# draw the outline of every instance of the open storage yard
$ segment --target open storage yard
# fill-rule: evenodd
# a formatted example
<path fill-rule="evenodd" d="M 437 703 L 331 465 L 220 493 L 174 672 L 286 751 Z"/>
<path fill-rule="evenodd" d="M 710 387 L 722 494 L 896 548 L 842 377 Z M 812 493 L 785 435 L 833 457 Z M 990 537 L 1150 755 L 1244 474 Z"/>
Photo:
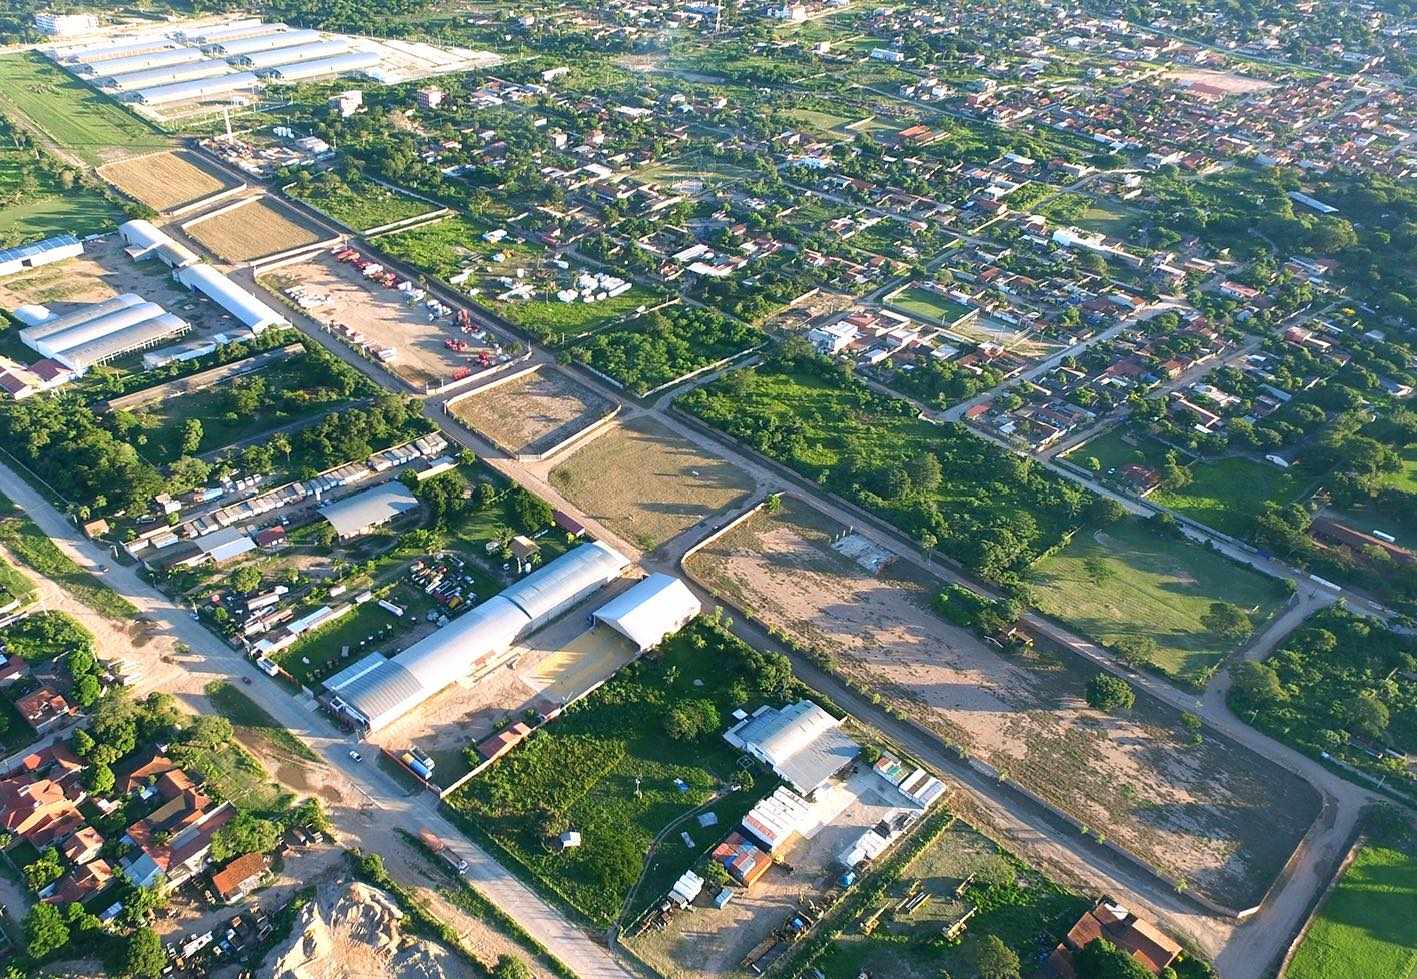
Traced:
<path fill-rule="evenodd" d="M 462 341 L 449 316 L 435 318 L 424 305 L 410 303 L 407 294 L 380 285 L 362 275 L 353 264 L 339 261 L 333 254 L 321 253 L 301 262 L 284 266 L 261 281 L 268 287 L 295 303 L 294 291 L 308 302 L 305 312 L 342 340 L 364 348 L 373 357 L 381 351 L 392 351 L 391 356 L 379 358 L 384 367 L 417 392 L 448 383 L 461 370 L 470 368 L 478 351 L 492 348 L 471 344 L 465 353 L 448 348 L 447 341 Z"/>
<path fill-rule="evenodd" d="M 316 243 L 328 237 L 325 232 L 276 199 L 263 195 L 252 198 L 229 210 L 221 210 L 187 227 L 186 232 L 192 239 L 223 260 L 235 263 L 246 262 Z"/>
<path fill-rule="evenodd" d="M 937 584 L 900 561 L 875 574 L 830 547 L 844 528 L 797 500 L 788 500 L 776 516 L 761 511 L 691 557 L 688 570 L 718 596 L 808 646 L 830 652 L 840 670 L 907 710 L 918 720 L 1084 825 L 1093 828 L 1172 879 L 1185 880 L 1192 891 L 1236 909 L 1258 904 L 1319 811 L 1319 797 L 1305 782 L 1232 743 L 1210 736 L 1192 745 L 1176 711 L 1142 695 L 1127 714 L 1109 715 L 1087 708 L 1083 690 L 1095 671 L 1071 653 L 1041 649 L 1006 656 L 940 619 L 929 607 Z"/>
<path fill-rule="evenodd" d="M 499 383 L 461 398 L 448 408 L 453 416 L 511 454 L 533 454 L 545 452 L 563 442 L 612 410 L 614 404 L 555 368 L 544 367 L 503 383 Z"/>
<path fill-rule="evenodd" d="M 171 151 L 127 160 L 105 166 L 99 174 L 124 193 L 160 212 L 179 208 L 235 186 L 233 182 L 207 168 L 196 155 L 183 151 Z"/>
<path fill-rule="evenodd" d="M 1332 979 L 1339 976 L 1381 976 L 1393 979 L 1410 979 L 1417 974 L 1417 896 L 1417 843 L 1409 839 L 1406 846 L 1384 845 L 1371 840 L 1364 843 L 1312 920 L 1284 975 L 1285 979 Z"/>
<path fill-rule="evenodd" d="M 652 550 L 713 514 L 742 502 L 754 486 L 749 476 L 733 465 L 706 454 L 653 420 L 639 419 L 612 426 L 550 472 L 550 481 L 569 500 L 643 549 Z"/>
<path fill-rule="evenodd" d="M 1079 532 L 1067 546 L 1037 563 L 1030 572 L 1033 597 L 1039 609 L 1107 646 L 1126 640 L 1149 640 L 1157 644 L 1150 661 L 1168 674 L 1194 682 L 1247 638 L 1218 636 L 1202 621 L 1213 602 L 1231 603 L 1249 612 L 1256 630 L 1262 629 L 1287 596 L 1281 583 L 1179 537 L 1168 537 L 1135 519 L 1093 533 Z"/>

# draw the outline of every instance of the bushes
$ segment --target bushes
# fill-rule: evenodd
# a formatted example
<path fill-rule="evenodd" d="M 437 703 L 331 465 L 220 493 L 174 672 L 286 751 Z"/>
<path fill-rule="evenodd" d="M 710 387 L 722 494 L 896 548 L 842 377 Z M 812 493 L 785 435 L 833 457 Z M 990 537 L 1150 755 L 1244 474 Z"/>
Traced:
<path fill-rule="evenodd" d="M 634 393 L 640 395 L 717 361 L 749 348 L 763 338 L 758 330 L 709 310 L 679 305 L 648 314 L 623 328 L 599 333 L 571 350 L 572 358 L 618 380 Z"/>
<path fill-rule="evenodd" d="M 1092 678 L 1087 685 L 1086 696 L 1087 703 L 1095 709 L 1115 713 L 1129 710 L 1135 705 L 1135 693 L 1126 681 L 1106 673 L 1099 673 Z"/>
<path fill-rule="evenodd" d="M 951 584 L 936 595 L 933 603 L 937 612 L 948 621 L 960 627 L 973 630 L 987 636 L 997 635 L 1006 631 L 1018 620 L 1020 610 L 1016 602 L 991 600 L 961 585 Z"/>
<path fill-rule="evenodd" d="M 56 611 L 40 611 L 14 622 L 0 631 L 0 640 L 6 652 L 32 663 L 46 662 L 62 655 L 76 652 L 87 657 L 91 661 L 94 648 L 94 636 L 67 613 Z M 81 667 L 79 673 L 92 672 Z"/>

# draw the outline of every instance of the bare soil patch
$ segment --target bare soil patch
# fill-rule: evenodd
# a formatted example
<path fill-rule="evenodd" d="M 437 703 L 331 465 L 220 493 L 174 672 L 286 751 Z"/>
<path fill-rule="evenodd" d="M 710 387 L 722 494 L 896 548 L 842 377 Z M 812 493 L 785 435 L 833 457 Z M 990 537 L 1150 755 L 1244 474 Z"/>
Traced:
<path fill-rule="evenodd" d="M 1177 711 L 1139 692 L 1135 710 L 1117 717 L 1089 709 L 1083 696 L 1094 669 L 1069 652 L 1049 649 L 1005 655 L 940 619 L 928 608 L 935 586 L 919 570 L 898 561 L 875 577 L 828 546 L 841 527 L 799 501 L 788 501 L 777 516 L 759 513 L 693 556 L 688 570 L 727 601 L 809 645 L 832 652 L 840 669 L 908 710 L 913 717 L 1087 827 L 1092 828 L 1169 877 L 1185 881 L 1193 892 L 1238 909 L 1258 904 L 1316 815 L 1320 801 L 1309 784 L 1233 743 L 1209 736 L 1200 745 L 1190 745 Z"/>
<path fill-rule="evenodd" d="M 231 210 L 222 212 L 187 227 L 186 234 L 221 259 L 231 262 L 246 262 L 317 242 L 329 236 L 324 231 L 287 206 L 267 196 L 259 196 Z"/>
<path fill-rule="evenodd" d="M 637 419 L 611 427 L 549 473 L 552 485 L 576 506 L 648 552 L 719 511 L 742 502 L 753 488 L 751 477 L 733 465 L 709 455 L 650 419 Z"/>
<path fill-rule="evenodd" d="M 1275 87 L 1274 83 L 1261 79 L 1248 77 L 1237 73 L 1199 69 L 1187 69 L 1170 72 L 1167 77 L 1182 85 L 1201 84 L 1224 91 L 1226 95 L 1242 95 L 1267 90 Z"/>
<path fill-rule="evenodd" d="M 162 213 L 197 201 L 236 185 L 202 166 L 198 158 L 184 151 L 171 151 L 128 160 L 103 167 L 98 174 L 124 193 Z"/>
<path fill-rule="evenodd" d="M 574 435 L 610 411 L 614 404 L 555 368 L 544 367 L 532 373 L 460 400 L 450 408 L 452 415 L 511 454 L 532 454 L 544 452 Z"/>

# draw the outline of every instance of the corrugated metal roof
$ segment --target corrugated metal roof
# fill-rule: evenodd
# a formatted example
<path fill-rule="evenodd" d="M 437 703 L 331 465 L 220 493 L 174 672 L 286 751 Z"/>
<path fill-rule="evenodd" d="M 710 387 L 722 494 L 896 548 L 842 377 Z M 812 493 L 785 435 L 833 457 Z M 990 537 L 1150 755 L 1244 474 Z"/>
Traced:
<path fill-rule="evenodd" d="M 241 72 L 235 74 L 206 79 L 187 81 L 137 90 L 136 97 L 145 104 L 152 105 L 195 99 L 258 87 L 260 82 L 254 72 Z"/>
<path fill-rule="evenodd" d="M 371 52 L 349 52 L 331 57 L 279 66 L 270 70 L 270 74 L 277 80 L 285 82 L 362 70 L 375 67 L 380 63 L 380 56 Z"/>
<path fill-rule="evenodd" d="M 161 85 L 229 74 L 232 68 L 224 62 L 207 60 L 126 73 L 106 78 L 103 85 L 123 91 L 130 91 L 156 87 Z"/>
<path fill-rule="evenodd" d="M 155 51 L 102 61 L 89 66 L 96 75 L 107 78 L 132 72 L 199 61 L 204 59 L 203 53 L 199 50 L 191 48 L 177 48 Z"/>
<path fill-rule="evenodd" d="M 373 487 L 319 508 L 319 512 L 334 528 L 341 537 L 355 536 L 369 529 L 386 523 L 401 514 L 417 508 L 419 502 L 401 483 L 392 482 Z"/>
<path fill-rule="evenodd" d="M 143 298 L 135 293 L 125 293 L 35 326 L 22 329 L 20 333 L 21 339 L 27 344 L 33 346 L 36 342 L 47 338 L 79 324 L 105 316 L 117 311 L 143 303 Z"/>
<path fill-rule="evenodd" d="M 594 617 L 629 638 L 642 651 L 658 645 L 665 637 L 678 631 L 701 611 L 701 603 L 679 578 L 655 572 L 613 599 L 594 613 Z"/>
<path fill-rule="evenodd" d="M 535 624 L 562 609 L 567 601 L 584 592 L 586 587 L 609 582 L 628 565 L 628 560 L 603 542 L 596 541 L 577 547 L 505 589 L 501 595 L 522 608 Z"/>
<path fill-rule="evenodd" d="M 72 348 L 126 329 L 162 315 L 165 311 L 157 303 L 141 302 L 83 322 L 35 341 L 31 344 L 42 354 L 53 357 Z"/>
<path fill-rule="evenodd" d="M 468 675 L 488 656 L 507 650 L 531 621 L 521 609 L 501 596 L 495 596 L 466 613 L 449 624 L 396 656 L 395 660 L 434 692 L 451 683 Z"/>
<path fill-rule="evenodd" d="M 215 301 L 249 328 L 258 332 L 266 327 L 287 322 L 284 317 L 245 289 L 237 285 L 226 276 L 206 264 L 197 264 L 180 269 L 176 275 L 178 281 L 190 288 L 196 289 Z"/>
<path fill-rule="evenodd" d="M 254 52 L 244 56 L 240 59 L 243 64 L 257 70 L 282 65 L 328 57 L 348 51 L 349 47 L 348 43 L 341 39 L 327 39 L 268 51 Z"/>
<path fill-rule="evenodd" d="M 356 679 L 372 670 L 382 663 L 387 662 L 387 657 L 378 652 L 372 652 L 360 658 L 331 677 L 324 681 L 323 686 L 331 691 L 336 692 Z"/>
<path fill-rule="evenodd" d="M 307 43 L 320 39 L 320 32 L 313 30 L 288 30 L 256 35 L 218 42 L 207 47 L 226 58 L 249 53 Z"/>
<path fill-rule="evenodd" d="M 75 246 L 81 244 L 75 236 L 66 234 L 44 239 L 40 241 L 5 249 L 0 249 L 0 266 L 10 262 L 29 258 L 62 248 Z"/>
<path fill-rule="evenodd" d="M 386 661 L 349 683 L 336 695 L 366 719 L 371 728 L 376 729 L 388 723 L 430 696 L 433 692 L 424 687 L 413 675 L 393 661 Z"/>
<path fill-rule="evenodd" d="M 165 340 L 185 334 L 191 328 L 186 321 L 168 311 L 157 316 L 75 346 L 54 355 L 55 359 L 76 370 L 85 370 L 89 367 L 148 347 Z"/>

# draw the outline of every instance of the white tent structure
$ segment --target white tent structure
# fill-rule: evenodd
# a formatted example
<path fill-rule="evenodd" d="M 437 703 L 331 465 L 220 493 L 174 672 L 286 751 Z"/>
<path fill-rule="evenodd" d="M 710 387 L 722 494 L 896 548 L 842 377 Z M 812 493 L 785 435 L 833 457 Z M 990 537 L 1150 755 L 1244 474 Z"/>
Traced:
<path fill-rule="evenodd" d="M 700 602 L 679 578 L 655 572 L 636 584 L 595 612 L 593 618 L 629 638 L 641 653 L 652 648 L 687 625 L 701 610 Z"/>
<path fill-rule="evenodd" d="M 239 286 L 225 275 L 206 264 L 197 264 L 181 268 L 176 274 L 177 280 L 190 289 L 200 292 L 217 303 L 249 329 L 258 334 L 268 327 L 288 324 L 286 318 L 247 290 Z"/>

